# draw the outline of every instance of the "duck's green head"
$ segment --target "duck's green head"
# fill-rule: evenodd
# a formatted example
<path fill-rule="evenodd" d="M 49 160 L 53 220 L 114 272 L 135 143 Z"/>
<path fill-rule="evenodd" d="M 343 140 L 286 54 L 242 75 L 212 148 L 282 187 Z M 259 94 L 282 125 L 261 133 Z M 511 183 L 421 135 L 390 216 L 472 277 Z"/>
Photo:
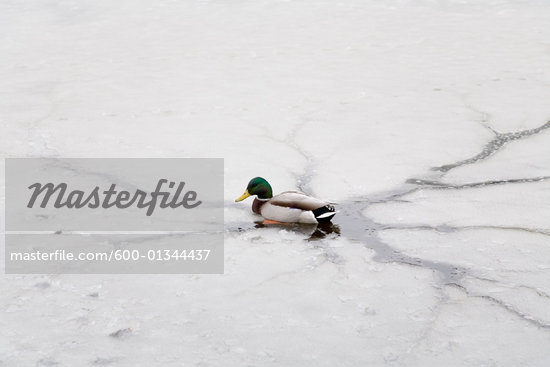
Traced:
<path fill-rule="evenodd" d="M 251 180 L 248 184 L 247 188 L 242 196 L 241 196 L 234 201 L 239 202 L 250 196 L 256 195 L 260 199 L 268 199 L 272 198 L 272 189 L 269 183 L 264 178 L 260 177 L 256 177 Z"/>

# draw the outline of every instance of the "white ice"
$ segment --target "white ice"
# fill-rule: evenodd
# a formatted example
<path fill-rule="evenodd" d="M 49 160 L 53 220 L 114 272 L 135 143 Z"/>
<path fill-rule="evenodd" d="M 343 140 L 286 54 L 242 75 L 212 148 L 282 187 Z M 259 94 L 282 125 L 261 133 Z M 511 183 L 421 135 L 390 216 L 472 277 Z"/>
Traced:
<path fill-rule="evenodd" d="M 192 276 L 65 275 L 5 276 L 0 277 L 0 366 L 520 366 L 550 365 L 550 129 L 511 141 L 484 159 L 443 172 L 430 169 L 475 157 L 497 136 L 542 127 L 550 118 L 550 2 L 541 0 L 344 1 L 170 1 L 12 0 L 0 2 L 0 127 L 2 157 L 225 157 L 225 274 Z M 267 177 L 276 192 L 298 188 L 338 204 L 340 232 L 311 242 L 307 230 L 256 228 L 248 203 L 233 204 L 253 176 Z M 470 187 L 463 184 L 529 179 L 537 182 L 506 182 Z M 438 186 L 404 183 L 409 179 L 436 181 Z"/>

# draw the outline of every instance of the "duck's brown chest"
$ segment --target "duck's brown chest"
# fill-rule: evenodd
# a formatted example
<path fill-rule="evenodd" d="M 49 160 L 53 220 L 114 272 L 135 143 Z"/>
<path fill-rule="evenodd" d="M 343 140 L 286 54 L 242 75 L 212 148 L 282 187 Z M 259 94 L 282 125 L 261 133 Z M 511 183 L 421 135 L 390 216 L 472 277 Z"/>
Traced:
<path fill-rule="evenodd" d="M 266 202 L 267 201 L 258 200 L 256 197 L 252 205 L 252 211 L 257 214 L 261 214 L 261 208 Z"/>

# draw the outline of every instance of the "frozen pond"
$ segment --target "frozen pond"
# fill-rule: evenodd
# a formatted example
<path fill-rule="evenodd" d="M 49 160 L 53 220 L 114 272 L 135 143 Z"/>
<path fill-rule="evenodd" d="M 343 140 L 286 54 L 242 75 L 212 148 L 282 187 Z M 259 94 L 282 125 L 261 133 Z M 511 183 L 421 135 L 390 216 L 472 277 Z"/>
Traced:
<path fill-rule="evenodd" d="M 550 3 L 543 1 L 315 1 L 102 1 L 7 1 L 0 4 L 0 30 L 5 37 L 0 46 L 0 120 L 2 157 L 225 157 L 225 275 L 5 275 L 0 278 L 0 366 L 548 366 L 550 362 L 550 110 Z M 233 203 L 254 176 L 267 177 L 275 192 L 298 189 L 336 204 L 338 212 L 331 226 L 263 226 L 250 210 L 250 202 Z"/>

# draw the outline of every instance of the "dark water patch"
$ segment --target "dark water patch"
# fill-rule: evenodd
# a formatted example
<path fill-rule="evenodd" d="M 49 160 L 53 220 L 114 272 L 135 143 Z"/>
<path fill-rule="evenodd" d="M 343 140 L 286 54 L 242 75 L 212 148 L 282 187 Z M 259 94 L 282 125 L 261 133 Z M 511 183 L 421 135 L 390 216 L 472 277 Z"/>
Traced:
<path fill-rule="evenodd" d="M 461 267 L 448 263 L 421 259 L 407 255 L 385 243 L 380 237 L 380 232 L 387 228 L 385 225 L 377 223 L 373 221 L 361 213 L 369 206 L 369 202 L 355 200 L 350 202 L 341 203 L 338 208 L 339 214 L 332 220 L 340 229 L 341 235 L 350 240 L 364 244 L 367 248 L 372 249 L 375 253 L 374 260 L 383 263 L 396 263 L 425 268 L 436 272 L 439 276 L 443 284 L 453 283 L 460 281 L 467 272 L 466 268 Z M 395 199 L 395 195 L 391 195 L 387 196 Z M 380 202 L 379 198 L 376 202 Z"/>
<path fill-rule="evenodd" d="M 426 260 L 407 255 L 387 244 L 380 237 L 380 232 L 389 229 L 387 225 L 377 223 L 362 214 L 369 205 L 396 201 L 408 194 L 418 189 L 405 186 L 400 189 L 374 195 L 367 198 L 360 198 L 341 202 L 336 205 L 337 215 L 333 218 L 332 222 L 321 224 L 272 223 L 266 224 L 262 221 L 250 222 L 244 222 L 236 224 L 226 230 L 230 232 L 245 232 L 253 229 L 264 228 L 276 228 L 282 230 L 292 231 L 306 236 L 308 242 L 334 238 L 341 236 L 351 241 L 360 243 L 375 252 L 374 260 L 383 263 L 396 263 L 429 269 L 437 273 L 443 284 L 457 282 L 467 273 L 467 269 L 449 263 Z M 447 230 L 441 226 L 442 231 Z"/>
<path fill-rule="evenodd" d="M 339 226 L 331 222 L 316 224 L 283 223 L 266 223 L 263 221 L 256 221 L 252 223 L 242 223 L 238 225 L 236 231 L 239 232 L 243 232 L 251 229 L 268 228 L 290 231 L 306 236 L 308 241 L 316 241 L 327 238 L 334 238 L 340 236 L 341 231 Z"/>

